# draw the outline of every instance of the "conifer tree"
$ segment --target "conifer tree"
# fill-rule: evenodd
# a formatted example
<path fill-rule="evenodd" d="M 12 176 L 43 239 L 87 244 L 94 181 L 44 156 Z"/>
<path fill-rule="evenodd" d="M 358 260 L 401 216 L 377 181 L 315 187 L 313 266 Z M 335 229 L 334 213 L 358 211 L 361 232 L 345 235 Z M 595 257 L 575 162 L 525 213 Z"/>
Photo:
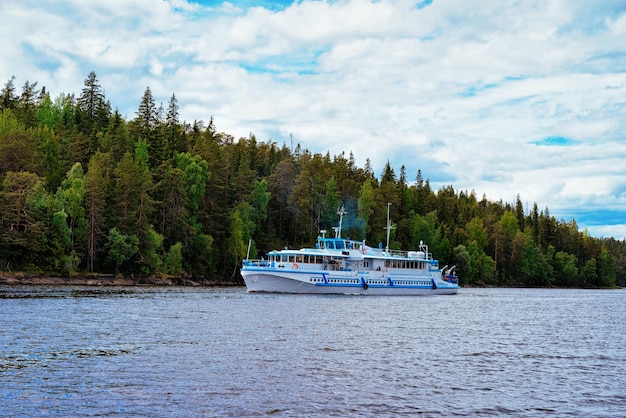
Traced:
<path fill-rule="evenodd" d="M 188 148 L 185 139 L 184 131 L 179 119 L 179 108 L 177 98 L 173 92 L 168 105 L 165 123 L 165 141 L 168 145 L 170 152 L 175 153 L 183 153 L 188 151 Z"/>
<path fill-rule="evenodd" d="M 17 106 L 18 102 L 18 97 L 16 93 L 14 82 L 17 76 L 12 76 L 5 84 L 3 88 L 0 92 L 0 111 L 7 109 L 13 109 Z"/>
<path fill-rule="evenodd" d="M 95 72 L 92 70 L 84 81 L 84 86 L 77 101 L 79 112 L 78 114 L 80 123 L 79 127 L 83 133 L 91 139 L 92 144 L 90 147 L 91 154 L 96 151 L 98 145 L 94 143 L 96 133 L 105 128 L 108 122 L 110 115 L 110 105 L 105 99 L 103 89 L 98 80 Z"/>
<path fill-rule="evenodd" d="M 87 241 L 87 267 L 90 272 L 94 272 L 97 258 L 102 252 L 104 246 L 105 236 L 104 234 L 106 222 L 105 212 L 107 207 L 106 201 L 110 168 L 109 165 L 110 155 L 98 152 L 90 159 L 85 179 L 85 198 Z"/>
<path fill-rule="evenodd" d="M 38 122 L 36 115 L 38 103 L 37 102 L 39 94 L 39 91 L 36 87 L 38 83 L 37 82 L 31 83 L 26 81 L 22 89 L 22 93 L 18 100 L 18 106 L 17 108 L 19 117 L 25 127 L 30 128 L 36 127 Z"/>

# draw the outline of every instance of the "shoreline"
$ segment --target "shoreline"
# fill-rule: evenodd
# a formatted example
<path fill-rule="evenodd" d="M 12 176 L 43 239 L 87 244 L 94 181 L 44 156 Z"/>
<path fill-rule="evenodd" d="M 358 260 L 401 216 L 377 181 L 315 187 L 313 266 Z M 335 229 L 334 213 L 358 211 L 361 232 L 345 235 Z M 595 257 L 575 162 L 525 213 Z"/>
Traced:
<path fill-rule="evenodd" d="M 245 287 L 243 280 L 209 279 L 189 279 L 185 278 L 164 276 L 144 277 L 116 277 L 113 275 L 99 274 L 83 275 L 77 275 L 69 277 L 59 277 L 42 274 L 33 274 L 32 273 L 0 273 L 0 286 L 91 286 L 95 287 L 120 286 L 154 286 L 171 287 L 175 286 L 218 287 Z M 518 287 L 504 286 L 480 285 L 465 285 L 461 288 L 516 288 Z M 590 289 L 607 290 L 624 289 L 620 286 L 613 288 L 562 288 L 565 289 Z M 559 287 L 538 287 L 541 288 L 561 288 Z"/>
<path fill-rule="evenodd" d="M 218 286 L 242 286 L 234 280 L 204 279 L 190 279 L 175 277 L 116 277 L 113 275 L 80 275 L 68 277 L 59 277 L 37 274 L 18 273 L 12 274 L 0 273 L 0 285 L 11 285 L 54 286 L 58 285 L 77 286 L 164 286 L 205 286 L 209 287 Z"/>

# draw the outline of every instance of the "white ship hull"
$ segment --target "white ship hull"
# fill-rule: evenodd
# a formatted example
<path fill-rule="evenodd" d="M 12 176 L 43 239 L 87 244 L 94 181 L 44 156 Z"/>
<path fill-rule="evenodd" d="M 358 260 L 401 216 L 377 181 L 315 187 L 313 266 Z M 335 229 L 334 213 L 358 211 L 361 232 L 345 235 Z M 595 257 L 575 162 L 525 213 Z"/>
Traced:
<path fill-rule="evenodd" d="M 345 272 L 293 271 L 282 269 L 260 268 L 248 268 L 241 271 L 248 292 L 294 293 L 301 294 L 335 294 L 368 295 L 443 295 L 457 294 L 458 285 L 441 280 L 427 277 L 412 278 L 404 277 L 391 278 L 387 277 L 371 277 L 355 275 L 354 272 Z"/>

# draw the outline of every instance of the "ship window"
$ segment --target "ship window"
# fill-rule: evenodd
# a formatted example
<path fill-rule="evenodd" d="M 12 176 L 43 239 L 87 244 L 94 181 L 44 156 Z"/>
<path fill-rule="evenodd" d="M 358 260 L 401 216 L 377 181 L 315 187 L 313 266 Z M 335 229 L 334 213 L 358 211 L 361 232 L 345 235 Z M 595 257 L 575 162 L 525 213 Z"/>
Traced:
<path fill-rule="evenodd" d="M 303 262 L 303 256 L 301 255 L 297 255 L 296 258 L 296 262 L 299 263 Z"/>
<path fill-rule="evenodd" d="M 334 249 L 334 242 L 332 241 L 327 241 L 326 244 L 326 248 L 330 249 Z"/>
<path fill-rule="evenodd" d="M 342 241 L 335 241 L 336 249 L 343 249 L 344 247 L 344 242 Z"/>

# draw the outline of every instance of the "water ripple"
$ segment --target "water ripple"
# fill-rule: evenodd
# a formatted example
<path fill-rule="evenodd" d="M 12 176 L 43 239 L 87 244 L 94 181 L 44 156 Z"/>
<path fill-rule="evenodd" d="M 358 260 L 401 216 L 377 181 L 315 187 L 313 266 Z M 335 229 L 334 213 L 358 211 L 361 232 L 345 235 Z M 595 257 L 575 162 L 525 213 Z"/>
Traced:
<path fill-rule="evenodd" d="M 99 289 L 73 287 L 27 288 L 0 287 L 0 416 L 76 416 L 105 415 L 197 417 L 204 416 L 461 416 L 622 416 L 626 408 L 626 353 L 626 337 L 620 321 L 626 314 L 626 291 L 592 291 L 501 289 L 464 289 L 454 297 L 412 298 L 364 298 L 333 296 L 248 295 L 243 289 L 137 288 Z"/>

